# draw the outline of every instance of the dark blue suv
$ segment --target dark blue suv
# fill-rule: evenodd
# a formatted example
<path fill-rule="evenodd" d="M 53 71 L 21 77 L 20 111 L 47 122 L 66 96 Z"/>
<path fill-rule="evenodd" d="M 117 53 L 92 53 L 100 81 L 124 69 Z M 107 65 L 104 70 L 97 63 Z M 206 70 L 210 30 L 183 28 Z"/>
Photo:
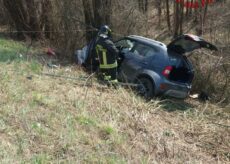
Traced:
<path fill-rule="evenodd" d="M 194 70 L 192 65 L 185 55 L 187 53 L 199 48 L 206 48 L 212 50 L 218 50 L 215 46 L 211 44 L 199 37 L 194 35 L 186 34 L 177 38 L 167 46 L 163 43 L 147 38 L 133 35 L 133 36 L 124 37 L 115 43 L 117 47 L 120 51 L 122 55 L 122 59 L 119 66 L 118 73 L 119 80 L 123 82 L 135 83 L 136 84 L 141 84 L 142 87 L 139 87 L 138 92 L 142 95 L 147 98 L 151 98 L 158 95 L 165 95 L 177 98 L 186 98 L 191 90 L 192 82 L 194 75 Z"/>

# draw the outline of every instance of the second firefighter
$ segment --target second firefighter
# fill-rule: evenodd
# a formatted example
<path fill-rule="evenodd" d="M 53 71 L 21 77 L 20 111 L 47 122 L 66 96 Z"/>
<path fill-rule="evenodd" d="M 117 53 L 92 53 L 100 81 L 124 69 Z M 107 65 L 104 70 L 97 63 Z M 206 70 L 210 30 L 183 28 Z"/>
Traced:
<path fill-rule="evenodd" d="M 114 44 L 111 39 L 111 34 L 112 32 L 110 28 L 106 25 L 100 28 L 98 39 L 96 43 L 96 51 L 99 62 L 99 68 L 100 72 L 102 75 L 104 80 L 112 83 L 116 83 L 118 82 L 117 77 L 117 69 L 118 65 L 117 60 L 119 53 L 119 51 Z"/>

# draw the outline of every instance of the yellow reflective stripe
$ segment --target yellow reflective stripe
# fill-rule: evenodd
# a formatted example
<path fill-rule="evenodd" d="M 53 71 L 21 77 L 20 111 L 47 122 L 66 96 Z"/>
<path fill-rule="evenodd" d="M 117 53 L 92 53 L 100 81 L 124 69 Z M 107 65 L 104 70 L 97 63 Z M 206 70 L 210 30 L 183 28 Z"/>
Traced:
<path fill-rule="evenodd" d="M 102 45 L 97 45 L 96 48 L 98 51 L 106 52 L 108 51 L 101 46 Z"/>
<path fill-rule="evenodd" d="M 98 49 L 103 49 L 103 47 L 101 45 L 97 44 L 96 47 Z"/>
<path fill-rule="evenodd" d="M 107 65 L 107 58 L 106 53 L 107 52 L 103 51 L 103 61 L 104 65 Z"/>
<path fill-rule="evenodd" d="M 99 51 L 103 52 L 102 53 L 102 59 L 103 63 L 100 63 L 100 68 L 103 69 L 109 69 L 116 68 L 118 66 L 117 62 L 116 62 L 112 64 L 107 64 L 107 50 L 102 47 L 101 45 L 97 45 L 96 47 L 96 51 L 98 55 L 99 59 L 100 58 Z"/>
<path fill-rule="evenodd" d="M 107 65 L 103 64 L 100 64 L 100 68 L 105 69 L 109 69 L 116 68 L 118 65 L 116 61 L 115 63 L 111 64 L 105 64 Z"/>
<path fill-rule="evenodd" d="M 96 51 L 99 56 L 99 52 L 102 47 L 103 46 L 97 45 L 96 46 Z"/>
<path fill-rule="evenodd" d="M 103 64 L 101 65 L 107 65 L 107 53 L 106 55 L 107 51 L 107 50 L 102 47 L 104 46 L 98 45 L 96 47 L 96 51 L 100 61 L 100 58 L 99 51 L 103 52 L 102 53 L 102 58 Z"/>

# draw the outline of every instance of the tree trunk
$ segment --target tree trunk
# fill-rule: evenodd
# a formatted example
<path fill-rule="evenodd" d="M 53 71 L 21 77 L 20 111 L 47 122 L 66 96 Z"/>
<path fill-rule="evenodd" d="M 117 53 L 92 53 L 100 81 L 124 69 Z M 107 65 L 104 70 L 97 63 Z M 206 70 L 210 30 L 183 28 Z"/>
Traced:
<path fill-rule="evenodd" d="M 197 35 L 202 35 L 203 33 L 203 8 L 201 7 L 202 5 L 202 0 L 199 0 L 199 8 L 200 6 L 199 11 L 199 23 L 200 23 L 197 31 Z"/>
<path fill-rule="evenodd" d="M 110 0 L 104 0 L 104 6 L 103 6 L 105 14 L 105 23 L 109 25 L 111 25 L 111 21 L 112 9 L 112 1 Z"/>
<path fill-rule="evenodd" d="M 179 22 L 180 26 L 179 24 L 180 29 L 179 34 L 182 35 L 183 33 L 183 26 L 184 12 L 184 7 L 182 2 L 180 5 L 180 18 Z"/>
<path fill-rule="evenodd" d="M 42 18 L 42 23 L 43 27 L 42 28 L 45 32 L 45 37 L 51 39 L 52 36 L 50 31 L 53 29 L 52 26 L 53 21 L 51 20 L 53 20 L 52 17 L 53 10 L 52 10 L 53 8 L 51 2 L 52 1 L 46 0 L 42 3 L 43 13 L 42 17 L 41 20 Z"/>
<path fill-rule="evenodd" d="M 95 27 L 99 28 L 101 25 L 105 25 L 105 24 L 109 25 L 111 24 L 110 19 L 111 21 L 112 8 L 112 4 L 111 0 L 92 0 L 93 4 L 94 21 L 94 23 Z"/>
<path fill-rule="evenodd" d="M 91 4 L 89 0 L 82 0 L 83 6 L 84 11 L 85 21 L 87 25 L 85 28 L 86 28 L 86 39 L 89 43 L 91 40 L 94 36 L 93 37 L 93 32 L 89 31 L 92 29 L 88 26 L 94 26 L 94 20 L 92 11 L 91 6 Z"/>
<path fill-rule="evenodd" d="M 111 26 L 111 21 L 110 23 L 112 12 L 112 1 L 110 0 L 91 0 L 93 1 L 87 0 L 82 0 L 84 10 L 85 20 L 85 24 L 87 25 L 86 30 L 86 35 L 87 41 L 90 41 L 94 36 L 95 38 L 95 33 L 93 32 L 89 32 L 91 28 L 87 27 L 89 26 L 92 26 L 99 29 L 100 27 L 101 26 L 106 24 L 107 25 Z"/>
<path fill-rule="evenodd" d="M 161 0 L 157 0 L 156 3 L 157 10 L 158 14 L 158 26 L 161 26 L 161 19 L 162 11 L 161 4 Z"/>
<path fill-rule="evenodd" d="M 208 2 L 207 4 L 206 2 L 204 11 L 203 16 L 203 24 L 205 24 L 206 17 L 208 9 Z"/>
<path fill-rule="evenodd" d="M 138 2 L 139 10 L 143 13 L 147 13 L 148 9 L 148 0 L 138 0 Z"/>
<path fill-rule="evenodd" d="M 177 37 L 178 35 L 180 22 L 179 17 L 180 19 L 180 11 L 179 13 L 180 9 L 180 4 L 175 2 L 174 3 L 174 37 Z"/>
<path fill-rule="evenodd" d="M 104 18 L 106 18 L 102 16 L 104 16 L 103 13 L 103 8 L 102 4 L 103 4 L 102 0 L 92 0 L 93 4 L 93 8 L 94 22 L 95 27 L 99 28 L 101 25 L 105 23 L 105 22 Z"/>
<path fill-rule="evenodd" d="M 145 8 L 144 9 L 147 14 L 148 11 L 148 7 L 149 3 L 148 0 L 145 0 L 145 6 L 144 4 Z"/>
<path fill-rule="evenodd" d="M 166 13 L 167 17 L 166 15 L 167 19 L 168 30 L 171 32 L 171 28 L 170 15 L 169 2 L 169 0 L 166 0 Z"/>

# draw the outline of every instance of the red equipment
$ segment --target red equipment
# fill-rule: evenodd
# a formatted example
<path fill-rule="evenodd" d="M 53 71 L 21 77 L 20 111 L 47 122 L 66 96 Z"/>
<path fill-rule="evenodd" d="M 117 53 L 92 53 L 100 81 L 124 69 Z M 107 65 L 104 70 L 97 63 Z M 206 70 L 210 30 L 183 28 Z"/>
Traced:
<path fill-rule="evenodd" d="M 214 2 L 214 0 L 200 0 L 202 1 L 198 0 L 176 0 L 177 3 L 183 3 L 184 5 L 184 7 L 189 8 L 196 8 L 196 9 L 200 7 L 205 7 L 206 4 L 210 4 Z"/>
<path fill-rule="evenodd" d="M 48 48 L 47 51 L 47 55 L 52 56 L 56 56 L 56 55 L 55 51 L 51 48 Z"/>

